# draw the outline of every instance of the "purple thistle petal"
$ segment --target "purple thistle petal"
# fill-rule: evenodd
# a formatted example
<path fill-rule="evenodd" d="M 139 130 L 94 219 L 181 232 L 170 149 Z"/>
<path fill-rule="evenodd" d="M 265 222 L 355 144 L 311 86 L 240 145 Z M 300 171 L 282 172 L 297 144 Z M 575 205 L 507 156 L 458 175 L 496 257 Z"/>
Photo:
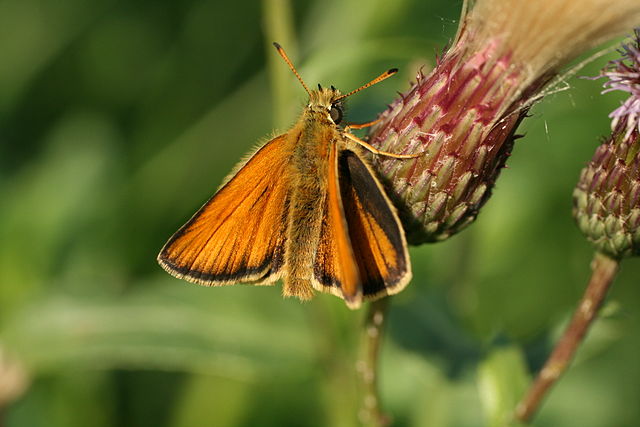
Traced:
<path fill-rule="evenodd" d="M 607 77 L 609 80 L 603 84 L 605 88 L 602 93 L 605 93 L 617 90 L 628 92 L 631 96 L 619 107 L 608 116 L 612 119 L 612 129 L 615 129 L 622 119 L 626 117 L 626 123 L 625 138 L 628 138 L 634 130 L 640 130 L 640 29 L 636 29 L 634 36 L 630 43 L 623 45 L 619 51 L 623 57 L 610 62 L 608 67 L 603 71 L 602 76 Z"/>

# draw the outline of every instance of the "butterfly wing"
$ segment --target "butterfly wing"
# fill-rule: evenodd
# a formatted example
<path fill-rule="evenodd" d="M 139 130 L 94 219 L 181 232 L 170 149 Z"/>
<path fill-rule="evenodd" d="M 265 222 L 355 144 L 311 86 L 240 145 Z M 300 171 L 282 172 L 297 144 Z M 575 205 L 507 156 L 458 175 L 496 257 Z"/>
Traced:
<path fill-rule="evenodd" d="M 274 283 L 282 274 L 288 208 L 287 157 L 283 153 L 288 152 L 289 137 L 285 134 L 275 138 L 260 148 L 216 194 L 182 227 L 173 235 L 160 252 L 158 259 L 161 266 L 172 275 L 195 283 L 206 285 L 221 285 L 242 282 L 260 284 Z"/>
<path fill-rule="evenodd" d="M 350 239 L 347 221 L 344 214 L 344 210 L 338 175 L 338 149 L 335 144 L 331 144 L 329 155 L 327 193 L 323 209 L 323 216 L 319 243 L 314 264 L 314 277 L 313 284 L 316 289 L 336 295 L 344 299 L 351 308 L 356 308 L 360 305 L 362 298 L 362 290 L 359 269 Z"/>
<path fill-rule="evenodd" d="M 353 252 L 358 262 L 364 300 L 369 300 L 400 292 L 411 279 L 411 267 L 403 228 L 393 206 L 373 172 L 355 152 L 348 150 L 343 150 L 339 152 L 338 164 L 340 189 Z"/>

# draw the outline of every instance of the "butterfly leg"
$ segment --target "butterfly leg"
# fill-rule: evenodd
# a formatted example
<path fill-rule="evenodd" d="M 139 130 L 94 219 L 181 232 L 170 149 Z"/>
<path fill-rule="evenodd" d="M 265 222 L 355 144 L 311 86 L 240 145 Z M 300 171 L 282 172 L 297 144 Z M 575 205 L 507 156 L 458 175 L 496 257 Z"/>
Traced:
<path fill-rule="evenodd" d="M 400 154 L 390 153 L 385 151 L 379 150 L 356 136 L 346 132 L 345 131 L 344 136 L 345 136 L 363 147 L 369 151 L 375 154 L 400 159 L 407 159 L 416 158 L 422 156 L 424 152 L 413 154 Z"/>
<path fill-rule="evenodd" d="M 361 129 L 373 126 L 374 125 L 381 121 L 380 117 L 378 119 L 368 122 L 359 124 L 355 123 L 350 123 L 345 126 L 344 129 L 345 132 L 349 132 L 350 129 Z"/>

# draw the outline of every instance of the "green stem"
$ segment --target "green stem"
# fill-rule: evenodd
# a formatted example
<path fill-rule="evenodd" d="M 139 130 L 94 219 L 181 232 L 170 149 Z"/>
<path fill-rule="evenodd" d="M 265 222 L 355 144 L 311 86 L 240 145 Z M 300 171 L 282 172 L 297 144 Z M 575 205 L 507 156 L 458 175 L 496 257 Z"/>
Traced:
<path fill-rule="evenodd" d="M 586 290 L 567 328 L 527 393 L 516 408 L 516 416 L 520 421 L 529 422 L 535 414 L 549 390 L 568 367 L 585 335 L 596 316 L 619 269 L 619 261 L 597 252 L 592 262 L 592 275 Z"/>
<path fill-rule="evenodd" d="M 297 45 L 294 30 L 291 5 L 289 0 L 263 0 L 263 25 L 266 44 L 268 69 L 273 97 L 273 119 L 275 127 L 280 129 L 290 125 L 291 119 L 292 107 L 297 107 L 300 102 L 292 102 L 293 97 L 293 80 L 287 66 L 276 53 L 272 44 L 274 41 L 280 43 L 285 49 L 294 62 L 297 57 Z"/>
<path fill-rule="evenodd" d="M 359 416 L 361 422 L 365 425 L 373 427 L 373 426 L 387 426 L 390 422 L 389 418 L 383 412 L 378 387 L 378 366 L 379 354 L 382 342 L 383 329 L 390 298 L 386 297 L 370 303 L 364 326 L 363 349 L 361 358 L 357 364 L 357 368 L 361 384 L 361 389 L 362 401 Z"/>

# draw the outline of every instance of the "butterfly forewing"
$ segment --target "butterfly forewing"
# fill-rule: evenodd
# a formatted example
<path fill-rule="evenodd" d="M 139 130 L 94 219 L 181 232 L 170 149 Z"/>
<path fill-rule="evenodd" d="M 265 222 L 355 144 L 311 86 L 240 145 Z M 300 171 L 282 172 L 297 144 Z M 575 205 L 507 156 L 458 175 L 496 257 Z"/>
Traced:
<path fill-rule="evenodd" d="M 344 150 L 339 154 L 338 165 L 340 189 L 352 247 L 355 258 L 358 262 L 363 294 L 365 299 L 374 299 L 380 296 L 397 293 L 408 283 L 411 277 L 411 270 L 404 233 L 397 215 L 379 182 L 373 175 L 371 170 L 355 152 Z"/>
<path fill-rule="evenodd" d="M 335 144 L 331 144 L 329 156 L 327 192 L 324 208 L 320 237 L 314 268 L 315 283 L 320 290 L 332 293 L 345 299 L 348 305 L 355 307 L 360 304 L 362 297 L 362 290 L 358 262 L 354 254 L 347 223 L 344 213 L 343 202 L 339 187 L 338 168 L 338 149 Z"/>
<path fill-rule="evenodd" d="M 158 256 L 159 263 L 174 276 L 205 285 L 217 285 L 250 282 L 261 284 L 272 283 L 281 276 L 284 262 L 284 239 L 286 235 L 289 189 L 287 168 L 288 158 L 281 153 L 290 151 L 285 145 L 291 143 L 286 134 L 274 138 L 255 153 L 249 160 L 186 224 L 171 237 Z"/>

